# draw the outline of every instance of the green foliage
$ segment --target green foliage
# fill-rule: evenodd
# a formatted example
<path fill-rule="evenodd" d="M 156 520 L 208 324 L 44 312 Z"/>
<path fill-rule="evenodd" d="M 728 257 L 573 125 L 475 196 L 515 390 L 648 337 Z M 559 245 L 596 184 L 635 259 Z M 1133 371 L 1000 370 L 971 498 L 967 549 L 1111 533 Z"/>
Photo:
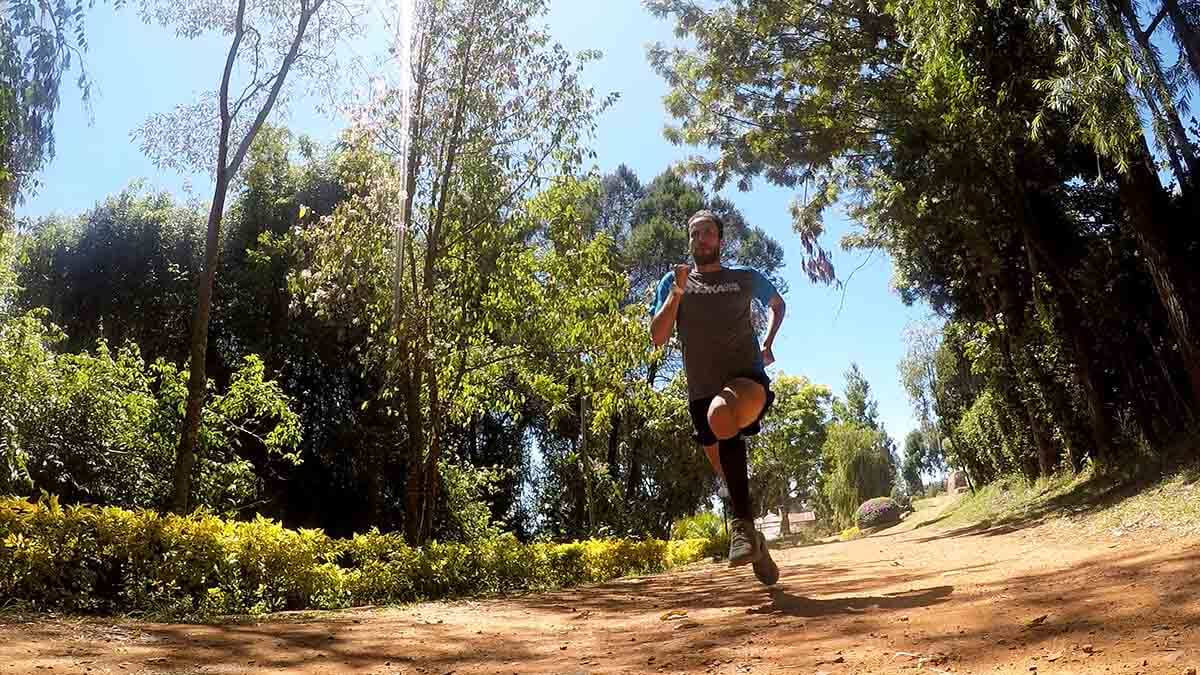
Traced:
<path fill-rule="evenodd" d="M 944 462 L 936 460 L 937 455 L 934 447 L 928 440 L 930 433 L 936 433 L 935 429 L 921 430 L 912 430 L 905 439 L 904 458 L 901 468 L 901 477 L 907 492 L 911 494 L 920 494 L 923 490 L 922 472 L 930 472 L 942 468 Z"/>
<path fill-rule="evenodd" d="M 0 212 L 0 320 L 7 318 L 12 311 L 13 299 L 18 290 L 16 266 L 18 247 L 17 237 L 9 232 L 4 221 L 4 215 Z"/>
<path fill-rule="evenodd" d="M 832 394 L 828 387 L 812 383 L 804 377 L 782 375 L 771 382 L 776 398 L 771 411 L 764 419 L 762 431 L 750 445 L 750 478 L 752 494 L 760 506 L 759 512 L 777 508 L 791 508 L 796 501 L 808 503 L 819 493 L 822 448 L 825 442 L 829 415 L 828 410 Z"/>
<path fill-rule="evenodd" d="M 989 390 L 983 392 L 963 415 L 955 430 L 957 440 L 954 447 L 955 456 L 964 464 L 982 464 L 995 476 L 1015 471 L 1030 461 L 1024 453 L 1025 448 L 1007 434 L 1003 418 L 1006 413 L 998 402 L 994 393 Z"/>
<path fill-rule="evenodd" d="M 860 426 L 876 430 L 880 430 L 878 403 L 871 395 L 870 385 L 856 363 L 851 363 L 850 368 L 845 372 L 846 381 L 845 398 L 833 401 L 833 419 L 838 422 Z"/>
<path fill-rule="evenodd" d="M 671 530 L 671 539 L 678 540 L 697 538 L 704 538 L 711 539 L 719 536 L 725 530 L 725 524 L 721 516 L 712 511 L 703 511 L 696 514 L 678 519 L 673 524 Z"/>
<path fill-rule="evenodd" d="M 410 548 L 401 536 L 373 531 L 344 540 L 332 539 L 319 530 L 292 530 L 260 517 L 248 522 L 227 521 L 201 512 L 185 517 L 111 507 L 61 506 L 53 496 L 33 504 L 17 499 L 0 502 L 0 595 L 42 609 L 115 612 L 152 611 L 178 616 L 265 612 L 286 609 L 329 608 L 545 589 L 606 580 L 623 575 L 654 573 L 701 559 L 709 543 L 701 539 L 666 541 L 595 540 L 563 544 L 520 544 L 510 535 L 489 537 L 470 544 L 433 542 L 419 549 Z"/>
<path fill-rule="evenodd" d="M 150 362 L 161 357 L 178 364 L 188 359 L 188 334 L 203 243 L 202 211 L 178 204 L 166 193 L 149 193 L 136 182 L 77 218 L 48 217 L 33 224 L 30 232 L 22 238 L 16 303 L 22 309 L 48 308 L 51 320 L 68 331 L 63 347 L 71 352 L 86 349 L 102 338 L 114 345 L 133 340 Z M 213 337 L 219 340 L 223 334 L 218 328 Z"/>
<path fill-rule="evenodd" d="M 446 520 L 441 529 L 443 538 L 471 545 L 498 537 L 501 533 L 493 519 L 488 505 L 499 484 L 504 478 L 504 471 L 493 467 L 477 467 L 467 463 L 442 461 L 440 472 L 446 503 L 442 512 Z"/>
<path fill-rule="evenodd" d="M 0 491 L 8 493 L 52 492 L 67 501 L 148 507 L 161 506 L 169 493 L 172 462 L 186 388 L 186 374 L 163 360 L 145 364 L 136 345 L 126 344 L 114 353 L 103 340 L 96 343 L 94 352 L 60 353 L 55 348 L 66 338 L 61 330 L 46 321 L 46 310 L 37 310 L 0 322 L 0 375 L 8 385 L 0 394 Z M 200 503 L 224 512 L 240 508 L 257 497 L 258 481 L 251 464 L 238 453 L 247 443 L 294 460 L 291 450 L 299 441 L 300 427 L 277 383 L 266 380 L 262 361 L 249 356 L 224 393 L 214 393 L 203 410 L 202 445 L 204 450 L 196 473 Z"/>
<path fill-rule="evenodd" d="M 863 502 L 871 498 L 885 496 L 891 493 L 894 477 L 891 460 L 885 444 L 886 438 L 881 432 L 841 422 L 830 425 L 823 451 L 825 466 L 823 492 L 831 507 L 835 524 L 840 526 L 851 521 L 856 510 Z"/>
<path fill-rule="evenodd" d="M 12 202 L 24 198 L 24 193 L 37 187 L 37 173 L 54 155 L 54 117 L 60 102 L 60 90 L 63 77 L 71 72 L 74 61 L 78 68 L 77 86 L 85 107 L 89 101 L 91 81 L 82 61 L 87 48 L 83 19 L 85 4 L 66 0 L 13 0 L 5 4 L 0 22 L 0 232 L 5 231 Z M 115 0 L 114 4 L 120 6 L 124 0 Z"/>
<path fill-rule="evenodd" d="M 711 511 L 703 511 L 696 514 L 678 519 L 674 522 L 671 528 L 671 541 L 702 540 L 706 542 L 702 552 L 705 557 L 720 558 L 727 556 L 730 542 L 730 536 L 726 524 L 721 516 Z"/>
<path fill-rule="evenodd" d="M 872 528 L 894 523 L 900 520 L 903 510 L 900 504 L 889 497 L 878 497 L 866 501 L 860 505 L 854 513 L 853 520 L 855 526 L 861 530 Z"/>

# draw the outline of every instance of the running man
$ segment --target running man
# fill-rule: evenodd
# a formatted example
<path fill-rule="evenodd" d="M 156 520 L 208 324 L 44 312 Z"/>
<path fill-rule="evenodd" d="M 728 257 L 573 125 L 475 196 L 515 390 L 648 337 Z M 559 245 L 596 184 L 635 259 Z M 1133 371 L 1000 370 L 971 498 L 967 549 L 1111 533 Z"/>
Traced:
<path fill-rule="evenodd" d="M 726 483 L 735 519 L 731 531 L 729 558 L 730 567 L 751 563 L 758 581 L 768 585 L 776 583 L 779 574 L 762 534 L 754 529 L 748 478 L 746 437 L 760 432 L 760 421 L 775 399 L 764 369 L 773 362 L 772 345 L 785 314 L 785 302 L 771 282 L 757 270 L 722 266 L 720 259 L 724 225 L 713 211 L 701 210 L 688 219 L 689 249 L 696 266 L 678 265 L 661 279 L 652 309 L 651 336 L 656 347 L 665 344 L 678 325 L 695 438 L 703 447 L 714 470 Z M 752 301 L 756 299 L 768 306 L 771 317 L 765 341 L 760 348 L 752 322 Z"/>

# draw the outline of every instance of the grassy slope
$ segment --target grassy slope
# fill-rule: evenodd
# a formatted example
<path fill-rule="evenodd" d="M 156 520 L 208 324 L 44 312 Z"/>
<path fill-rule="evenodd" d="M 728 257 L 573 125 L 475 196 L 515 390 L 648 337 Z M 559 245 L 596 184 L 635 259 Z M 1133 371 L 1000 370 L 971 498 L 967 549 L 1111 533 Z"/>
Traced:
<path fill-rule="evenodd" d="M 1200 534 L 1200 467 L 1174 471 L 1158 479 L 1123 479 L 1101 476 L 1085 471 L 1075 476 L 1066 474 L 1031 482 L 1015 477 L 1006 478 L 984 487 L 975 493 L 966 495 L 936 520 L 938 527 L 960 527 L 969 525 L 996 526 L 1020 523 L 1040 522 L 1069 529 L 1078 534 L 1108 533 L 1118 536 L 1127 532 L 1145 528 L 1163 529 L 1182 534 Z"/>

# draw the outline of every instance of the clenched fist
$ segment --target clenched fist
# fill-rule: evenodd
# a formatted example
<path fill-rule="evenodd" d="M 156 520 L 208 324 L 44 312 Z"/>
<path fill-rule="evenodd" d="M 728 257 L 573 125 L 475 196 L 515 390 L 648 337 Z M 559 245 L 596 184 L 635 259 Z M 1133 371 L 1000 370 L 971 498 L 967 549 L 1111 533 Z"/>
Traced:
<path fill-rule="evenodd" d="M 688 277 L 690 272 L 690 266 L 686 264 L 680 264 L 674 266 L 675 280 L 675 286 L 679 289 L 680 293 L 686 289 Z"/>

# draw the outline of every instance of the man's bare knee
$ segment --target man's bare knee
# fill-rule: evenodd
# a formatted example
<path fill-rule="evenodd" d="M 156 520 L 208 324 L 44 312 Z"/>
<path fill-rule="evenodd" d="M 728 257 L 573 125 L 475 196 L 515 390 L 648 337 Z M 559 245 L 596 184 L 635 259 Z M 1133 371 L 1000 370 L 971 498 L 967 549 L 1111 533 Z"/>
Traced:
<path fill-rule="evenodd" d="M 747 426 L 760 416 L 766 401 L 766 390 L 762 384 L 748 378 L 736 378 L 723 390 L 724 397 L 733 411 L 735 423 L 741 428 Z"/>
<path fill-rule="evenodd" d="M 710 429 L 719 440 L 726 440 L 738 434 L 739 428 L 736 417 L 736 412 L 733 406 L 727 404 L 718 397 L 708 411 L 708 420 Z"/>

